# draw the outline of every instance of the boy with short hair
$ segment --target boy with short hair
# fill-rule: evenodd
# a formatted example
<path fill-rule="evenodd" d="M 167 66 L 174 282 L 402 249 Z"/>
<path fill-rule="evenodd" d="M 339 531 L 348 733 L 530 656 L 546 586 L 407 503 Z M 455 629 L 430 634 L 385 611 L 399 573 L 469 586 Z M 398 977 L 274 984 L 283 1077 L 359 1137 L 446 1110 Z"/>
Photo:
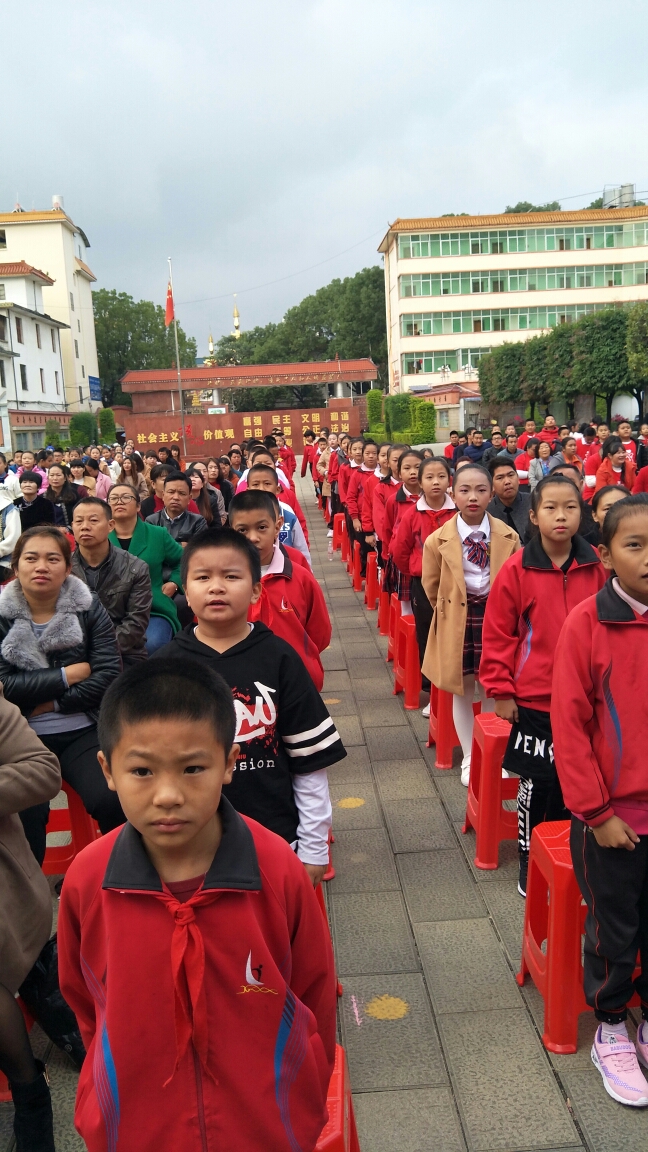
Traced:
<path fill-rule="evenodd" d="M 332 631 L 330 618 L 320 586 L 310 571 L 293 563 L 287 553 L 282 551 L 278 538 L 281 527 L 278 504 L 274 503 L 271 494 L 257 490 L 248 490 L 233 497 L 228 514 L 230 526 L 247 537 L 259 551 L 265 603 L 269 612 L 267 623 L 272 630 L 286 639 L 300 655 L 318 690 L 322 691 L 324 674 L 319 654 L 329 645 Z"/>
<path fill-rule="evenodd" d="M 296 514 L 290 506 L 279 499 L 279 481 L 275 470 L 268 465 L 262 464 L 255 464 L 248 470 L 247 485 L 248 490 L 259 490 L 268 492 L 277 498 L 283 523 L 280 529 L 279 536 L 280 543 L 289 549 L 289 554 L 294 551 L 298 551 L 306 560 L 308 567 L 312 569 L 310 552 L 302 529 Z"/>
<path fill-rule="evenodd" d="M 240 1152 L 313 1150 L 326 1120 L 326 1096 L 335 1050 L 335 981 L 329 934 L 304 867 L 279 837 L 234 810 L 224 794 L 241 750 L 234 742 L 236 719 L 230 688 L 210 667 L 174 653 L 173 665 L 158 660 L 131 668 L 112 684 L 103 701 L 99 723 L 101 765 L 110 788 L 119 795 L 128 823 L 94 842 L 76 858 L 66 875 L 58 921 L 60 987 L 77 1018 L 88 1053 L 80 1078 L 75 1123 L 90 1152 L 152 1152 L 173 1148 L 194 1152 L 226 1147 Z"/>
<path fill-rule="evenodd" d="M 222 675 L 234 694 L 237 722 L 235 741 L 242 746 L 227 794 L 236 809 L 264 824 L 293 845 L 315 884 L 326 872 L 331 811 L 326 768 L 346 756 L 339 734 L 301 660 L 289 643 L 272 633 L 262 621 L 248 622 L 250 607 L 261 598 L 261 565 L 258 551 L 244 535 L 227 529 L 211 531 L 189 542 L 181 563 L 186 596 L 199 625 L 188 627 L 158 654 L 173 667 L 178 656 L 195 657 Z"/>

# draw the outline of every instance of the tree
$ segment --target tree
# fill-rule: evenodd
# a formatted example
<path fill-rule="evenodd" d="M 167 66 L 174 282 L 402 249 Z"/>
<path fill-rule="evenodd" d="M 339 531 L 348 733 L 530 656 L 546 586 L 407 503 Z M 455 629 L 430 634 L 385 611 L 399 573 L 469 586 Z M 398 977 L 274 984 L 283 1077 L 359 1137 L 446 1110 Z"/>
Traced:
<path fill-rule="evenodd" d="M 97 436 L 96 422 L 93 414 L 89 412 L 80 412 L 72 415 L 70 419 L 69 428 L 69 434 L 72 445 L 77 446 L 84 446 L 96 442 Z"/>
<path fill-rule="evenodd" d="M 627 313 L 626 346 L 630 385 L 629 389 L 637 401 L 640 421 L 645 413 L 645 394 L 648 387 L 648 301 L 641 301 L 630 308 Z"/>
<path fill-rule="evenodd" d="M 387 343 L 383 270 L 376 265 L 343 280 L 336 279 L 288 310 L 280 324 L 273 323 L 243 333 L 238 340 L 226 335 L 217 342 L 216 356 L 219 364 L 244 364 L 314 362 L 334 359 L 336 355 L 343 359 L 371 357 L 378 366 L 379 380 L 387 380 Z M 322 390 L 311 387 L 291 387 L 292 406 L 314 405 L 323 401 Z M 255 389 L 231 394 L 245 404 Z M 275 389 L 273 406 L 281 406 Z"/>
<path fill-rule="evenodd" d="M 61 427 L 58 421 L 54 419 L 49 419 L 45 421 L 45 444 L 50 445 L 54 448 L 60 448 L 61 444 Z"/>
<path fill-rule="evenodd" d="M 92 293 L 103 405 L 109 406 L 113 403 L 130 403 L 130 397 L 121 393 L 119 381 L 128 370 L 171 368 L 175 363 L 175 345 L 172 327 L 165 328 L 163 307 L 148 301 L 136 301 L 126 293 L 102 289 Z M 195 363 L 197 349 L 195 340 L 188 337 L 178 324 L 178 339 L 181 367 L 192 367 Z"/>
<path fill-rule="evenodd" d="M 546 357 L 549 388 L 552 399 L 566 401 L 571 418 L 573 414 L 573 407 L 576 396 L 582 391 L 587 393 L 588 389 L 575 387 L 573 382 L 574 350 L 574 333 L 577 325 L 567 323 L 556 327 L 552 332 L 543 338 L 546 342 Z"/>
<path fill-rule="evenodd" d="M 610 422 L 612 415 L 612 403 L 616 393 L 628 391 L 631 385 L 626 348 L 627 324 L 627 311 L 621 308 L 609 308 L 586 316 L 574 327 L 572 387 L 577 394 L 591 392 L 605 400 L 607 421 Z"/>
<path fill-rule="evenodd" d="M 102 408 L 98 413 L 98 421 L 101 438 L 104 443 L 113 444 L 116 438 L 116 429 L 114 413 L 111 408 Z"/>
<path fill-rule="evenodd" d="M 600 196 L 590 203 L 588 206 L 589 209 L 601 209 L 603 206 L 603 198 L 604 197 Z"/>
<path fill-rule="evenodd" d="M 559 201 L 554 201 L 539 205 L 535 205 L 527 201 L 521 201 L 513 206 L 508 206 L 504 209 L 506 214 L 524 214 L 534 212 L 547 212 L 560 211 L 561 207 Z"/>
<path fill-rule="evenodd" d="M 547 354 L 547 336 L 536 336 L 524 342 L 524 360 L 522 372 L 522 392 L 525 399 L 530 406 L 531 418 L 535 417 L 535 404 L 545 407 L 549 404 L 550 395 L 548 375 Z"/>

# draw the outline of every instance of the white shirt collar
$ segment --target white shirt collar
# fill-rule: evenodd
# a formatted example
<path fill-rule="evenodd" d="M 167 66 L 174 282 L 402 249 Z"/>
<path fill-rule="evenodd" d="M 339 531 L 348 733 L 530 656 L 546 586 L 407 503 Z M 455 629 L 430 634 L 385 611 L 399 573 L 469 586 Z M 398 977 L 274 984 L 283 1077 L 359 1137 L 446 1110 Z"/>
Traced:
<path fill-rule="evenodd" d="M 416 508 L 421 512 L 428 511 L 435 511 L 429 507 L 423 494 L 422 494 L 417 502 Z M 437 511 L 449 509 L 455 510 L 455 506 L 448 492 L 446 492 L 444 502 L 441 509 L 435 510 Z"/>
<path fill-rule="evenodd" d="M 284 570 L 284 556 L 279 545 L 279 541 L 275 541 L 272 559 L 267 566 L 262 566 L 261 571 L 263 577 L 269 574 L 281 574 Z"/>
<path fill-rule="evenodd" d="M 459 512 L 456 520 L 457 524 L 457 529 L 463 543 L 469 535 L 475 531 L 480 531 L 485 534 L 485 539 L 489 540 L 491 535 L 490 524 L 488 513 L 485 513 L 482 522 L 477 526 L 473 526 L 467 525 Z"/>
<path fill-rule="evenodd" d="M 382 473 L 380 467 L 380 465 L 377 465 L 374 471 L 374 476 L 375 474 L 378 478 L 382 479 Z"/>
<path fill-rule="evenodd" d="M 615 576 L 612 581 L 614 590 L 620 598 L 624 601 L 638 614 L 644 616 L 648 611 L 648 606 L 636 600 L 627 594 L 621 587 L 617 577 Z"/>

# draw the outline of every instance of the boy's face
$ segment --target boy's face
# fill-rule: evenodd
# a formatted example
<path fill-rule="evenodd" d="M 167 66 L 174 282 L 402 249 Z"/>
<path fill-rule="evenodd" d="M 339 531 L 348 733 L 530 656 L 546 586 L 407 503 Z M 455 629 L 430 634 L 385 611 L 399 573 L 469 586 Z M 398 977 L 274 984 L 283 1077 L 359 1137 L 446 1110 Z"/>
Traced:
<path fill-rule="evenodd" d="M 200 549 L 192 555 L 187 576 L 185 592 L 188 604 L 201 625 L 229 624 L 246 619 L 250 603 L 256 603 L 261 595 L 261 584 L 253 584 L 249 566 L 245 556 L 232 547 Z"/>
<path fill-rule="evenodd" d="M 598 438 L 601 443 L 610 435 L 609 428 L 606 424 L 599 424 L 597 432 Z"/>
<path fill-rule="evenodd" d="M 632 515 L 623 518 L 611 542 L 610 547 L 600 546 L 601 561 L 608 570 L 614 570 L 624 591 L 644 605 L 648 605 L 648 513 L 645 507 L 637 507 Z"/>
<path fill-rule="evenodd" d="M 265 491 L 278 496 L 279 489 L 277 477 L 268 473 L 259 473 L 257 474 L 248 475 L 248 488 L 252 489 Z"/>
<path fill-rule="evenodd" d="M 283 517 L 275 520 L 265 510 L 254 510 L 246 512 L 236 512 L 231 522 L 231 526 L 234 530 L 242 533 L 252 542 L 259 552 L 262 566 L 269 564 L 273 556 L 274 546 L 283 523 Z"/>
<path fill-rule="evenodd" d="M 180 716 L 147 720 L 124 725 L 109 765 L 103 752 L 97 754 L 109 788 L 118 794 L 126 818 L 142 835 L 145 846 L 159 871 L 162 862 L 181 864 L 188 851 L 193 853 L 212 834 L 223 785 L 230 782 L 239 748 L 235 744 L 227 756 L 209 720 L 198 721 Z"/>
<path fill-rule="evenodd" d="M 618 435 L 625 441 L 629 440 L 631 435 L 631 425 L 627 422 L 621 422 L 618 427 Z"/>

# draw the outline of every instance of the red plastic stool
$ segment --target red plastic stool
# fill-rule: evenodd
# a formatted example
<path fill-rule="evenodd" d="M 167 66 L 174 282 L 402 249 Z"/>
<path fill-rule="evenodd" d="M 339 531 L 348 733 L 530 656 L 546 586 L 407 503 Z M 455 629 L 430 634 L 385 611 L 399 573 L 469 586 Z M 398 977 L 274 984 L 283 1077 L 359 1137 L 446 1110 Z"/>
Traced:
<path fill-rule="evenodd" d="M 381 636 L 389 636 L 390 609 L 390 594 L 380 586 L 378 609 L 377 627 Z"/>
<path fill-rule="evenodd" d="M 0 1071 L 0 1103 L 12 1102 L 12 1098 L 7 1078 Z M 18 1002 L 23 1014 L 28 1032 L 30 1032 L 34 1022 L 33 1018 L 26 1007 L 22 1000 L 18 996 Z"/>
<path fill-rule="evenodd" d="M 324 898 L 322 885 L 320 882 L 315 889 L 316 897 L 330 936 L 333 945 L 332 935 L 330 931 L 330 927 L 325 899 Z M 338 997 L 343 996 L 343 986 L 336 976 L 336 989 Z"/>
<path fill-rule="evenodd" d="M 387 661 L 393 661 L 397 627 L 401 614 L 401 604 L 396 593 L 392 593 L 390 597 L 389 606 L 389 625 L 388 638 Z"/>
<path fill-rule="evenodd" d="M 361 574 L 361 547 L 359 541 L 354 541 L 353 550 L 353 561 L 352 572 L 353 578 L 352 585 L 354 592 L 361 592 L 363 589 L 364 579 Z"/>
<path fill-rule="evenodd" d="M 86 811 L 79 796 L 64 780 L 61 787 L 68 799 L 68 808 L 51 808 L 47 828 L 48 833 L 71 832 L 71 843 L 61 846 L 47 847 L 42 868 L 45 875 L 57 875 L 65 873 L 77 854 L 85 847 L 97 839 L 100 834 L 96 823 Z"/>
<path fill-rule="evenodd" d="M 339 513 L 334 515 L 333 522 L 333 550 L 338 552 L 342 547 L 342 542 L 345 531 L 345 521 L 344 514 Z"/>
<path fill-rule="evenodd" d="M 341 1045 L 336 1045 L 335 1063 L 327 1095 L 328 1121 L 323 1130 L 317 1143 L 315 1152 L 360 1152 L 352 1101 L 351 1090 L 345 1052 Z"/>
<path fill-rule="evenodd" d="M 517 813 L 502 808 L 502 801 L 517 798 L 518 778 L 502 778 L 502 762 L 512 725 L 490 712 L 482 713 L 475 717 L 466 813 L 463 829 L 465 834 L 471 826 L 476 832 L 476 851 L 474 862 L 477 868 L 493 870 L 498 868 L 499 843 L 503 840 L 516 840 L 518 834 Z"/>
<path fill-rule="evenodd" d="M 453 714 L 452 694 L 439 689 L 432 685 L 430 701 L 430 712 L 427 747 L 436 746 L 435 767 L 439 769 L 451 769 L 453 765 L 453 749 L 458 746 L 459 742 L 454 725 Z M 473 710 L 480 710 L 481 705 L 473 706 Z"/>
<path fill-rule="evenodd" d="M 543 998 L 545 1008 L 542 1040 L 546 1048 L 556 1053 L 569 1054 L 577 1051 L 578 1019 L 580 1013 L 591 1010 L 586 1003 L 583 991 L 583 972 L 581 942 L 586 911 L 573 870 L 569 843 L 570 821 L 555 821 L 539 824 L 532 833 L 529 859 L 521 967 L 516 979 L 520 986 L 524 983 L 525 975 L 529 973 Z M 631 1004 L 639 1004 L 639 997 L 633 996 Z"/>
<path fill-rule="evenodd" d="M 422 680 L 420 665 L 420 660 L 414 616 L 402 616 L 398 617 L 394 651 L 394 696 L 404 691 L 405 696 L 404 705 L 406 710 L 413 710 L 418 709 Z"/>
<path fill-rule="evenodd" d="M 367 608 L 372 611 L 376 610 L 380 590 L 378 580 L 377 554 L 374 550 L 367 554 L 367 559 L 364 602 Z"/>
<path fill-rule="evenodd" d="M 349 541 L 345 516 L 341 513 L 343 520 L 341 530 L 341 559 L 343 563 L 347 563 L 349 556 Z"/>

